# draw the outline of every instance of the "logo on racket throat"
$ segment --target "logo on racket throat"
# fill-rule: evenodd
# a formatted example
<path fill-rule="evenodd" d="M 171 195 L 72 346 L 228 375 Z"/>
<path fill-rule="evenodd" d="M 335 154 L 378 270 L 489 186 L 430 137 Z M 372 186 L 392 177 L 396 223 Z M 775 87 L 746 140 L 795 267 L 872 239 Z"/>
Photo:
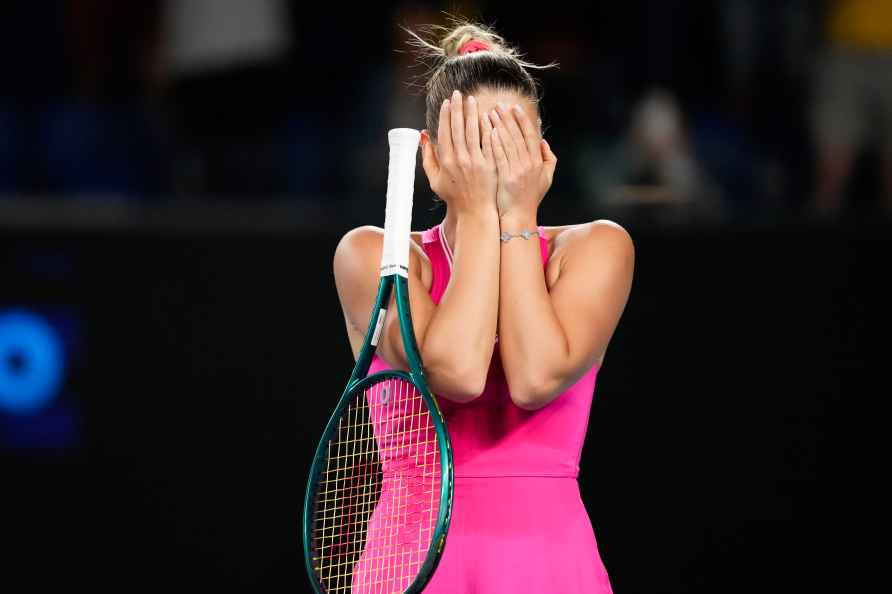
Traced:
<path fill-rule="evenodd" d="M 371 346 L 377 346 L 381 333 L 385 319 L 386 315 L 386 308 L 380 308 L 377 318 L 373 335 L 371 341 Z"/>
<path fill-rule="evenodd" d="M 388 387 L 385 386 L 382 390 L 381 393 L 380 402 L 381 404 L 385 404 L 389 401 L 390 393 Z"/>

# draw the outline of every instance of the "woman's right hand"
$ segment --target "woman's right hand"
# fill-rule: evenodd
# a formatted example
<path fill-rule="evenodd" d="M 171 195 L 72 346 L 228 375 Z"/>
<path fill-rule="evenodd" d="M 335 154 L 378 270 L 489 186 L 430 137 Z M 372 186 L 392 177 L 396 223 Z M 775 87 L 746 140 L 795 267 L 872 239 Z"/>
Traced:
<path fill-rule="evenodd" d="M 436 149 L 427 130 L 422 130 L 423 167 L 433 191 L 459 214 L 487 214 L 491 211 L 497 213 L 496 199 L 498 178 L 492 147 L 492 125 L 488 118 L 479 115 L 477 102 L 472 95 L 464 99 L 457 89 L 451 99 L 444 100 L 440 110 Z"/>

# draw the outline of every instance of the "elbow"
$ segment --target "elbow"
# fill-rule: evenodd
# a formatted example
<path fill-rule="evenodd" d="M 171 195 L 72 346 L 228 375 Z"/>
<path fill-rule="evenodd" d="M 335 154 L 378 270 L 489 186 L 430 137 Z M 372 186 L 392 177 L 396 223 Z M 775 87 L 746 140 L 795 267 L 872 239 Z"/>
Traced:
<path fill-rule="evenodd" d="M 449 393 L 447 397 L 452 400 L 461 403 L 467 403 L 472 401 L 479 397 L 483 392 L 485 387 L 485 382 L 466 382 L 459 384 L 455 384 L 453 390 Z"/>
<path fill-rule="evenodd" d="M 469 368 L 462 372 L 453 374 L 449 379 L 447 389 L 447 397 L 455 401 L 463 403 L 471 402 L 477 398 L 483 393 L 486 383 L 486 374 L 479 369 Z"/>
<path fill-rule="evenodd" d="M 472 401 L 481 395 L 485 389 L 488 367 L 469 363 L 455 362 L 449 362 L 441 365 L 431 366 L 426 366 L 432 391 L 438 395 L 454 401 L 464 403 Z"/>
<path fill-rule="evenodd" d="M 517 407 L 529 411 L 534 411 L 543 407 L 549 403 L 557 392 L 553 383 L 544 378 L 534 377 L 527 377 L 519 381 L 508 381 L 508 386 L 511 399 Z"/>

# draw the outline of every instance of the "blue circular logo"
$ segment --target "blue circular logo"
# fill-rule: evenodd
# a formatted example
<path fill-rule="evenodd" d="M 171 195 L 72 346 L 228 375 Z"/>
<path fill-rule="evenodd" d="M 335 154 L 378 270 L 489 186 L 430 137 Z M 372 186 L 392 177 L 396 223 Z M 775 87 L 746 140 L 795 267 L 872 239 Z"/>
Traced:
<path fill-rule="evenodd" d="M 41 317 L 24 311 L 0 313 L 0 407 L 12 413 L 25 414 L 35 412 L 47 405 L 57 394 L 64 377 L 64 350 L 60 339 L 55 329 Z"/>

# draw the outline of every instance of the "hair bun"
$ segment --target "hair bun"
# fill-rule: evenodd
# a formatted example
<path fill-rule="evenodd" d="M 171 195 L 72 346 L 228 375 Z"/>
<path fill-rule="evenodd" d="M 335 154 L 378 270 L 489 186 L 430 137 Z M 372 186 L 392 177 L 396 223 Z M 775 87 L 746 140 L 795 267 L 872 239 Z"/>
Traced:
<path fill-rule="evenodd" d="M 557 66 L 555 62 L 542 66 L 526 61 L 520 51 L 515 47 L 508 44 L 505 39 L 488 26 L 450 17 L 450 26 L 430 25 L 421 27 L 424 37 L 401 25 L 400 26 L 410 37 L 408 44 L 416 48 L 419 61 L 430 65 L 428 76 L 454 58 L 481 50 L 497 53 L 500 58 L 510 59 L 524 69 L 545 69 Z"/>
<path fill-rule="evenodd" d="M 465 24 L 457 27 L 452 30 L 441 40 L 439 44 L 444 53 L 445 57 L 449 58 L 462 55 L 461 49 L 470 42 L 476 42 L 485 45 L 487 50 L 493 51 L 497 51 L 504 46 L 504 41 L 495 33 L 479 25 L 471 24 Z"/>

